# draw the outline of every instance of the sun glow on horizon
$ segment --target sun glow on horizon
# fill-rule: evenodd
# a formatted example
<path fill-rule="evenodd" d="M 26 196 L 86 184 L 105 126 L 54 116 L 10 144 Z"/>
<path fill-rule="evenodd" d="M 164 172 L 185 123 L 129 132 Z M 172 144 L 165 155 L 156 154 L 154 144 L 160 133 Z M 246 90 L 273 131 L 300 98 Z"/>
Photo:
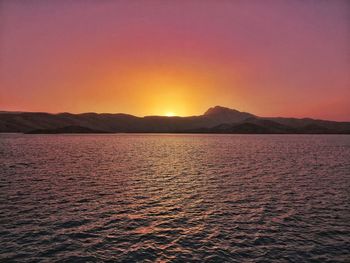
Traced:
<path fill-rule="evenodd" d="M 170 112 L 166 112 L 164 116 L 169 117 L 173 117 L 177 115 L 173 112 L 169 111 Z"/>

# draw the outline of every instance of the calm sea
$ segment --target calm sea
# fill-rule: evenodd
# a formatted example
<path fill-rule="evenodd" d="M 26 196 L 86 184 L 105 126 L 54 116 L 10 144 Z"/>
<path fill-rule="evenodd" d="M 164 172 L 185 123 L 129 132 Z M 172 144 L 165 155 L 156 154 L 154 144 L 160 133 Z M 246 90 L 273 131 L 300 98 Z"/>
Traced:
<path fill-rule="evenodd" d="M 37 135 L 1 134 L 0 139 L 0 261 L 33 262 L 99 262 L 103 261 L 118 262 L 350 262 L 350 136 L 328 135 L 146 135 Z"/>

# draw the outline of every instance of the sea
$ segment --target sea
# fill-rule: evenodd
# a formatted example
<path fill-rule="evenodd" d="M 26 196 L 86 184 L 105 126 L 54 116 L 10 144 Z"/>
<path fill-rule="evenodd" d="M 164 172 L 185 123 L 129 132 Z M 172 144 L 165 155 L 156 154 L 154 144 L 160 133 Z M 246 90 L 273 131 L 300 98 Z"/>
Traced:
<path fill-rule="evenodd" d="M 147 134 L 76 134 L 46 135 L 0 134 L 0 262 L 350 262 L 350 135 L 243 135 Z"/>

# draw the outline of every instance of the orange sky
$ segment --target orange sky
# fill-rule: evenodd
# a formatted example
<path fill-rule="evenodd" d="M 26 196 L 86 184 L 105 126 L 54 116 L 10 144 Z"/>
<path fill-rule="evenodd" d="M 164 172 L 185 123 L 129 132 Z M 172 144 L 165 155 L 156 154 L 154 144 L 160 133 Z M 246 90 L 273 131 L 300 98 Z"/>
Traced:
<path fill-rule="evenodd" d="M 49 112 L 123 112 L 140 116 L 173 114 L 183 116 L 202 114 L 209 107 L 221 105 L 263 116 L 284 116 L 309 117 L 338 120 L 350 120 L 350 104 L 349 51 L 350 27 L 348 21 L 349 1 L 304 1 L 268 1 L 264 3 L 260 1 L 166 1 L 8 1 L 0 3 L 0 110 L 42 111 Z"/>

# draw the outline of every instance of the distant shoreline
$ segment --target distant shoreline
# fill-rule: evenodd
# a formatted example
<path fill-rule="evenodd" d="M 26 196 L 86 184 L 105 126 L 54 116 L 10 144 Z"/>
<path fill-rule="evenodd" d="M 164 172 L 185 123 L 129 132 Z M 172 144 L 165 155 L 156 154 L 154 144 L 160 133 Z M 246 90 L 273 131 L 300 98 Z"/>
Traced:
<path fill-rule="evenodd" d="M 140 135 L 145 134 L 152 135 L 150 134 L 159 135 L 161 134 L 166 135 L 166 134 L 173 135 L 350 135 L 350 133 L 210 133 L 180 132 L 113 132 L 105 133 L 107 132 L 101 133 L 47 133 L 34 133 L 12 132 L 0 132 L 0 135 L 121 135 L 138 134 Z"/>
<path fill-rule="evenodd" d="M 173 133 L 179 134 L 183 133 L 194 134 L 350 134 L 350 122 L 342 122 L 302 118 L 260 117 L 253 114 L 219 106 L 215 106 L 207 110 L 203 115 L 184 117 L 174 117 L 154 116 L 138 117 L 127 114 L 101 114 L 93 113 L 73 114 L 69 113 L 53 114 L 48 113 L 10 112 L 0 112 L 0 133 L 11 133 L 16 132 L 20 133 L 41 134 L 92 134 L 135 133 Z"/>

